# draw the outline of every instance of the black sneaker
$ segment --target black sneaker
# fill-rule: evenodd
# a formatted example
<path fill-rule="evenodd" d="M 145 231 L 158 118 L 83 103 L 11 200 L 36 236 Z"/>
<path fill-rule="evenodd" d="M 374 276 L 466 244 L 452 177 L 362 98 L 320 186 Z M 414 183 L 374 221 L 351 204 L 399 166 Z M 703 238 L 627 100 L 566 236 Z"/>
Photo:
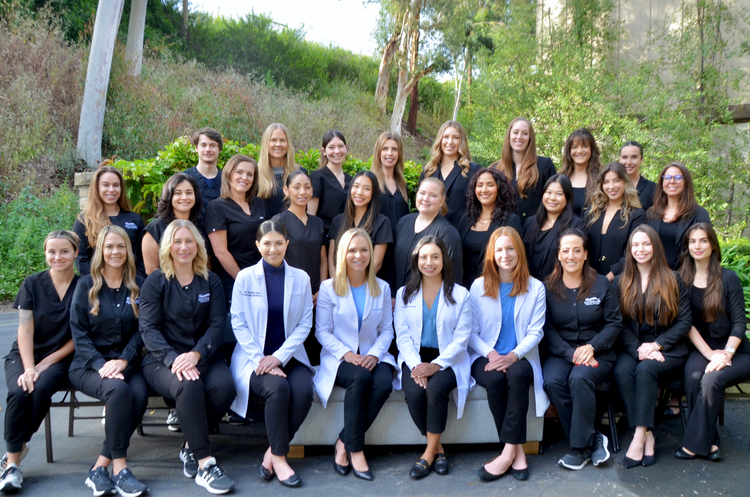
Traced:
<path fill-rule="evenodd" d="M 137 480 L 133 473 L 128 468 L 124 468 L 115 476 L 114 483 L 117 492 L 124 497 L 137 497 L 148 491 L 148 488 L 144 484 Z"/>
<path fill-rule="evenodd" d="M 176 409 L 170 409 L 167 416 L 166 423 L 169 431 L 177 432 L 181 430 L 179 423 L 179 419 L 177 414 Z"/>
<path fill-rule="evenodd" d="M 600 432 L 595 431 L 593 444 L 591 450 L 591 460 L 593 465 L 596 466 L 605 462 L 610 458 L 610 453 L 608 449 L 608 438 Z"/>
<path fill-rule="evenodd" d="M 186 446 L 188 442 L 184 442 L 180 451 L 179 456 L 180 459 L 183 463 L 183 473 L 186 477 L 190 478 L 194 478 L 198 472 L 199 466 L 197 461 L 194 456 L 193 452 Z"/>
<path fill-rule="evenodd" d="M 115 486 L 111 479 L 107 468 L 103 467 L 94 468 L 92 467 L 85 482 L 86 486 L 92 489 L 94 497 L 116 493 Z"/>
<path fill-rule="evenodd" d="M 198 485 L 204 488 L 213 494 L 223 494 L 234 490 L 235 484 L 216 463 L 215 458 L 211 457 L 206 462 L 203 469 L 199 469 L 195 480 Z"/>
<path fill-rule="evenodd" d="M 561 459 L 558 462 L 559 465 L 568 469 L 577 471 L 582 469 L 590 460 L 591 450 L 587 448 L 585 449 L 573 449 Z"/>
<path fill-rule="evenodd" d="M 23 478 L 20 469 L 15 464 L 11 463 L 5 468 L 0 479 L 0 491 L 5 492 L 15 492 L 21 489 L 23 481 Z"/>

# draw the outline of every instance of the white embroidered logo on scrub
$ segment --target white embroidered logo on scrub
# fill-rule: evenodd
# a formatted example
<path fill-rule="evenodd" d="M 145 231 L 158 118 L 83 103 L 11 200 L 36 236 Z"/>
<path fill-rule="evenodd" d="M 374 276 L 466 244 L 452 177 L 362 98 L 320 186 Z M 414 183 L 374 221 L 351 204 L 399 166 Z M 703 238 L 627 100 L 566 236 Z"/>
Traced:
<path fill-rule="evenodd" d="M 206 293 L 208 294 L 199 294 L 198 297 L 198 302 L 201 303 L 206 303 L 210 301 L 210 293 Z"/>
<path fill-rule="evenodd" d="M 138 229 L 137 225 L 134 223 L 130 222 L 126 222 L 125 225 L 125 229 L 136 230 Z"/>
<path fill-rule="evenodd" d="M 600 304 L 602 302 L 596 297 L 589 297 L 584 300 L 584 305 L 589 306 L 596 306 Z"/>

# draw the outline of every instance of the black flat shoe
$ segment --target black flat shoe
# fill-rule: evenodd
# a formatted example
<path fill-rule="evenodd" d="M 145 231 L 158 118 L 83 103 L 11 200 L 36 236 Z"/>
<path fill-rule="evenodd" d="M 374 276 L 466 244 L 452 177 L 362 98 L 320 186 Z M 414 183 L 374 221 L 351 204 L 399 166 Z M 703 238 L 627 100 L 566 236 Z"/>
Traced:
<path fill-rule="evenodd" d="M 302 481 L 296 473 L 294 473 L 294 474 L 285 480 L 279 480 L 279 484 L 280 483 L 284 486 L 292 488 L 300 487 L 302 485 Z"/>
<path fill-rule="evenodd" d="M 414 479 L 420 479 L 426 477 L 430 472 L 430 466 L 428 462 L 424 459 L 420 459 L 419 461 L 415 462 L 410 471 L 410 477 Z"/>
<path fill-rule="evenodd" d="M 334 461 L 333 465 L 334 471 L 338 474 L 342 476 L 347 476 L 351 469 L 351 464 L 345 466 L 343 465 L 339 465 L 336 461 L 336 457 L 337 453 L 336 448 L 336 442 L 334 445 Z"/>
<path fill-rule="evenodd" d="M 674 454 L 677 458 L 685 460 L 691 460 L 696 458 L 698 456 L 687 453 L 682 447 L 677 450 L 676 450 Z"/>
<path fill-rule="evenodd" d="M 710 452 L 707 458 L 710 461 L 716 462 L 720 461 L 722 456 L 718 447 L 716 451 Z"/>
<path fill-rule="evenodd" d="M 271 481 L 273 478 L 273 473 L 264 467 L 262 463 L 263 463 L 263 458 L 261 458 L 261 460 L 260 464 L 258 468 L 258 473 L 261 478 L 265 481 Z"/>
<path fill-rule="evenodd" d="M 512 476 L 516 479 L 522 481 L 528 480 L 529 476 L 529 473 L 528 468 L 517 470 L 511 467 L 510 470 L 511 476 Z"/>
<path fill-rule="evenodd" d="M 446 475 L 449 469 L 449 465 L 446 457 L 444 453 L 439 453 L 435 455 L 435 459 L 433 463 L 432 468 L 437 474 L 442 475 Z"/>
<path fill-rule="evenodd" d="M 623 460 L 624 467 L 627 469 L 630 469 L 640 465 L 642 465 L 643 461 L 645 457 L 640 460 L 635 460 L 625 456 Z"/>
<path fill-rule="evenodd" d="M 351 460 L 351 454 L 347 451 L 347 457 L 349 461 L 349 465 L 348 468 L 350 468 L 355 477 L 362 479 L 366 481 L 372 481 L 374 478 L 373 472 L 369 469 L 365 471 L 359 471 L 355 469 Z"/>
<path fill-rule="evenodd" d="M 507 473 L 502 473 L 498 475 L 493 474 L 487 471 L 484 465 L 482 465 L 477 472 L 477 477 L 481 480 L 489 482 L 491 481 L 495 481 L 503 477 Z"/>

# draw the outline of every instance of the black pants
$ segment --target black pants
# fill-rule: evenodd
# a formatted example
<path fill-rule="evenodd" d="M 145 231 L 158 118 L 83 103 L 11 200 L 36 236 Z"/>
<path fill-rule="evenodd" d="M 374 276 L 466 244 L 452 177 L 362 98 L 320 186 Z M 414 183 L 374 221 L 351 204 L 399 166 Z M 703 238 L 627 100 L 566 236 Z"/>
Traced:
<path fill-rule="evenodd" d="M 81 368 L 69 373 L 70 382 L 76 388 L 88 396 L 104 401 L 106 406 L 105 423 L 105 440 L 100 454 L 109 459 L 122 458 L 126 457 L 131 435 L 142 419 L 148 400 L 148 390 L 139 366 L 123 372 L 125 380 L 102 378 L 97 371 Z"/>
<path fill-rule="evenodd" d="M 156 362 L 143 366 L 142 371 L 147 384 L 160 396 L 176 400 L 176 409 L 180 423 L 180 427 L 195 457 L 199 460 L 210 456 L 209 426 L 217 426 L 222 417 L 228 410 L 235 396 L 234 382 L 230 371 L 223 357 L 219 354 L 213 354 L 205 364 L 199 366 L 200 378 L 193 381 L 185 380 L 181 381 L 161 362 Z"/>
<path fill-rule="evenodd" d="M 500 443 L 521 444 L 526 442 L 527 427 L 526 418 L 529 405 L 529 389 L 534 379 L 532 365 L 525 359 L 521 359 L 509 367 L 506 374 L 501 371 L 485 371 L 484 369 L 490 360 L 484 357 L 479 357 L 474 362 L 471 369 L 472 375 L 479 385 L 486 389 L 489 407 L 494 419 Z"/>
<path fill-rule="evenodd" d="M 287 378 L 270 374 L 258 375 L 253 371 L 250 380 L 250 389 L 252 394 L 265 399 L 265 423 L 272 455 L 285 456 L 289 453 L 289 443 L 305 419 L 311 407 L 313 398 L 313 384 L 311 371 L 295 359 L 291 359 L 283 369 Z M 251 397 L 248 403 L 253 403 Z"/>
<path fill-rule="evenodd" d="M 392 367 L 384 362 L 376 365 L 372 372 L 365 368 L 345 362 L 341 362 L 336 375 L 335 384 L 346 389 L 344 404 L 344 426 L 339 436 L 348 452 L 361 452 L 364 448 L 365 434 L 376 418 L 392 391 L 393 371 Z"/>
<path fill-rule="evenodd" d="M 19 353 L 14 351 L 5 358 L 5 373 L 8 392 L 7 396 L 5 416 L 5 436 L 7 451 L 13 453 L 21 452 L 24 443 L 28 442 L 33 434 L 38 430 L 48 411 L 51 403 L 51 398 L 58 389 L 65 387 L 68 383 L 67 371 L 71 362 L 67 359 L 54 364 L 41 373 L 34 385 L 34 391 L 30 393 L 23 390 L 17 383 L 18 379 L 24 372 L 24 367 Z"/>
<path fill-rule="evenodd" d="M 447 419 L 449 396 L 452 390 L 458 386 L 455 374 L 451 367 L 440 371 L 428 379 L 428 385 L 426 389 L 418 385 L 410 376 L 411 371 L 405 362 L 402 367 L 402 385 L 411 417 L 422 435 L 426 436 L 427 432 L 435 434 L 442 434 L 445 430 Z"/>
<path fill-rule="evenodd" d="M 592 446 L 596 411 L 596 399 L 595 390 L 596 384 L 607 380 L 611 375 L 615 362 L 614 353 L 608 353 L 596 358 L 599 363 L 598 367 L 575 365 L 567 360 L 556 356 L 549 356 L 543 366 L 544 388 L 558 412 L 560 421 L 570 441 L 571 448 L 581 449 Z"/>
<path fill-rule="evenodd" d="M 659 377 L 680 369 L 685 365 L 686 357 L 674 357 L 664 356 L 665 362 L 653 360 L 636 361 L 629 353 L 618 354 L 614 370 L 614 375 L 621 398 L 625 406 L 630 427 L 642 426 L 650 429 L 654 427 L 655 409 L 655 403 L 658 397 L 658 383 Z"/>
<path fill-rule="evenodd" d="M 719 445 L 717 423 L 721 409 L 725 388 L 741 383 L 750 377 L 750 354 L 744 353 L 737 353 L 732 359 L 732 365 L 721 370 L 708 373 L 704 373 L 705 369 L 709 362 L 700 352 L 693 350 L 689 356 L 685 368 L 685 389 L 688 402 L 689 421 L 682 442 L 682 446 L 695 453 L 705 457 L 709 455 L 711 444 Z"/>

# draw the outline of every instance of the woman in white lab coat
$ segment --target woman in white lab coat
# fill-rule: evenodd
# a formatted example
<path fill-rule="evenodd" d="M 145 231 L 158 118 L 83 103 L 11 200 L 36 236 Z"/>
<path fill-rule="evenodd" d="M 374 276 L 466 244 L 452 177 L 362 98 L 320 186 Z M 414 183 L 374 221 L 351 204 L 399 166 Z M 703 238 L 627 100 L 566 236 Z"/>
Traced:
<path fill-rule="evenodd" d="M 394 318 L 399 353 L 398 362 L 402 372 L 402 384 L 411 416 L 421 433 L 427 437 L 427 446 L 421 457 L 411 468 L 410 476 L 415 479 L 424 478 L 432 469 L 439 474 L 448 474 L 448 464 L 440 439 L 447 422 L 448 399 L 451 395 L 457 406 L 457 418 L 461 417 L 471 383 L 470 362 L 467 347 L 471 330 L 471 312 L 468 290 L 454 283 L 452 266 L 445 243 L 437 236 L 426 236 L 418 242 L 412 254 L 410 278 L 405 286 L 398 290 Z"/>
<path fill-rule="evenodd" d="M 289 238 L 282 222 L 272 220 L 261 223 L 257 233 L 256 244 L 262 256 L 261 262 L 239 271 L 233 289 L 231 312 L 232 327 L 238 342 L 232 357 L 231 370 L 238 395 L 231 407 L 238 415 L 245 416 L 252 398 L 251 394 L 265 399 L 265 422 L 270 444 L 259 466 L 259 477 L 268 482 L 275 475 L 282 485 L 292 487 L 300 486 L 302 482 L 286 461 L 290 441 L 303 422 L 312 404 L 313 392 L 312 378 L 314 371 L 310 365 L 303 344 L 311 329 L 313 304 L 309 276 L 302 270 L 289 266 L 284 260 Z"/>
<path fill-rule="evenodd" d="M 541 366 L 538 345 L 543 336 L 546 308 L 545 289 L 540 281 L 530 276 L 523 242 L 517 231 L 510 227 L 499 227 L 490 237 L 485 253 L 483 274 L 471 285 L 470 298 L 472 313 L 472 332 L 469 343 L 472 377 L 486 389 L 489 406 L 494 419 L 500 443 L 504 445 L 502 454 L 479 469 L 477 474 L 480 479 L 490 481 L 498 479 L 510 470 L 511 475 L 520 480 L 528 480 L 528 467 L 523 448 L 526 438 L 526 417 L 529 405 L 529 386 L 534 385 L 536 416 L 543 417 L 549 405 L 549 401 L 543 389 Z"/>
<path fill-rule="evenodd" d="M 391 392 L 396 361 L 388 351 L 393 338 L 391 302 L 389 284 L 375 277 L 372 241 L 364 230 L 355 228 L 345 232 L 339 240 L 336 257 L 337 263 L 335 275 L 321 284 L 317 307 L 315 336 L 322 345 L 320 367 L 315 378 L 315 388 L 324 408 L 335 384 L 346 389 L 344 404 L 344 426 L 334 446 L 334 470 L 342 476 L 353 470 L 355 476 L 368 481 L 374 479 L 363 453 L 365 434 L 374 421 Z"/>

